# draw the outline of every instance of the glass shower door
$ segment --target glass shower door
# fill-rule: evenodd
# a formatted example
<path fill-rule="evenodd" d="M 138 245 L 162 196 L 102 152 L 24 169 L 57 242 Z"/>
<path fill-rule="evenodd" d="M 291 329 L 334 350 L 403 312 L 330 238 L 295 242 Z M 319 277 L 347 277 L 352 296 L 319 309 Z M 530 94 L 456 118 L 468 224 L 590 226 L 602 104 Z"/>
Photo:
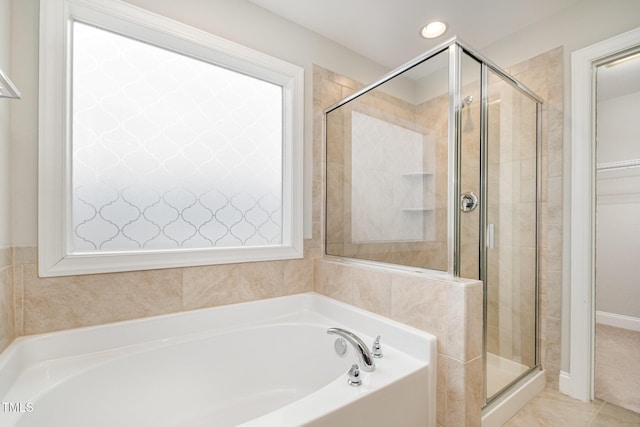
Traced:
<path fill-rule="evenodd" d="M 517 88 L 492 71 L 488 71 L 487 83 L 486 118 L 485 186 L 484 193 L 486 198 L 484 267 L 485 296 L 486 396 L 489 401 L 538 364 L 536 348 L 537 332 L 537 250 L 537 103 Z"/>

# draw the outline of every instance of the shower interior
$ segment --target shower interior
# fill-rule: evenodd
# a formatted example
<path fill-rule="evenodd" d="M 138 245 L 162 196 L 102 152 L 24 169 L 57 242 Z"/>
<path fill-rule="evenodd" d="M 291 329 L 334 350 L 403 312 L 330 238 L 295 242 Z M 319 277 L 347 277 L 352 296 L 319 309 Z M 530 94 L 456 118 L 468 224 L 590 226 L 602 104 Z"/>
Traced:
<path fill-rule="evenodd" d="M 325 110 L 326 160 L 326 253 L 330 255 L 445 272 L 452 276 L 482 280 L 484 284 L 484 325 L 485 403 L 489 405 L 539 368 L 537 264 L 539 180 L 540 99 L 527 88 L 455 37 Z"/>

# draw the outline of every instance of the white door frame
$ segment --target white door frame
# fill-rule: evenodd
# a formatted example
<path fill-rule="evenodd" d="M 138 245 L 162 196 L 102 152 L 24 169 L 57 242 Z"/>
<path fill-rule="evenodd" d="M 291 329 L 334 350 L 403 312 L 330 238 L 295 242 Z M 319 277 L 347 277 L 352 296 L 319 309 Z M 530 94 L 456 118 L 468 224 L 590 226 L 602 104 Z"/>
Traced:
<path fill-rule="evenodd" d="M 604 60 L 640 44 L 640 27 L 588 47 L 572 52 L 572 95 L 571 158 L 570 289 L 570 373 L 565 381 L 562 391 L 577 399 L 588 401 L 594 398 L 593 382 L 594 372 L 595 288 L 595 165 L 596 159 L 595 130 L 595 67 Z"/>

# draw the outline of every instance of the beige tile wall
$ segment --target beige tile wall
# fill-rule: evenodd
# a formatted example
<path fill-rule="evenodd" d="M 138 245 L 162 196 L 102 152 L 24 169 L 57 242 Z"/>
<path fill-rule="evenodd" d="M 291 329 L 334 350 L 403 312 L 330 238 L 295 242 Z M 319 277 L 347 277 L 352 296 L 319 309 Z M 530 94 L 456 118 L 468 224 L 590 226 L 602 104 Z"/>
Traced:
<path fill-rule="evenodd" d="M 14 320 L 13 285 L 13 273 L 11 248 L 2 248 L 0 251 L 0 352 L 13 340 L 15 335 Z"/>
<path fill-rule="evenodd" d="M 440 426 L 480 426 L 483 379 L 482 354 L 482 283 L 475 280 L 435 278 L 420 274 L 393 270 L 325 258 L 315 260 L 314 277 L 314 288 L 316 292 L 391 318 L 436 335 L 438 340 L 437 421 Z"/>
<path fill-rule="evenodd" d="M 35 248 L 14 248 L 15 330 L 16 335 L 27 335 L 196 309 L 311 291 L 312 287 L 312 259 L 321 253 L 307 240 L 305 250 L 306 258 L 299 260 L 249 263 L 117 273 L 46 278 L 39 278 L 37 274 L 37 257 Z"/>
<path fill-rule="evenodd" d="M 541 185 L 541 201 L 539 245 L 540 340 L 541 358 L 545 372 L 547 387 L 557 390 L 560 367 L 560 339 L 562 295 L 562 284 L 563 180 L 563 51 L 560 47 L 505 69 L 507 71 L 541 97 L 544 101 L 542 108 Z"/>

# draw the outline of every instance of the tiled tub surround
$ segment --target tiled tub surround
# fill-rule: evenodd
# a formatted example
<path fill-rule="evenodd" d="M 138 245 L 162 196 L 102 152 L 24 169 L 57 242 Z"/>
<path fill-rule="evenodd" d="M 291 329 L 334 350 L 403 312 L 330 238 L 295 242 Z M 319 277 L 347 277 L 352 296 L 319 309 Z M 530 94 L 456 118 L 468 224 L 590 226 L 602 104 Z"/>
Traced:
<path fill-rule="evenodd" d="M 317 259 L 314 268 L 314 287 L 317 292 L 410 325 L 436 335 L 438 342 L 438 367 L 436 417 L 439 426 L 480 426 L 483 375 L 482 360 L 482 282 L 464 279 L 430 278 L 424 274 L 401 271 L 331 259 Z"/>
<path fill-rule="evenodd" d="M 299 260 L 248 263 L 104 274 L 42 278 L 37 277 L 36 248 L 14 248 L 16 336 L 41 333 L 203 308 L 312 291 L 312 256 L 319 256 L 319 250 L 311 247 L 311 242 L 307 240 L 306 258 Z"/>

